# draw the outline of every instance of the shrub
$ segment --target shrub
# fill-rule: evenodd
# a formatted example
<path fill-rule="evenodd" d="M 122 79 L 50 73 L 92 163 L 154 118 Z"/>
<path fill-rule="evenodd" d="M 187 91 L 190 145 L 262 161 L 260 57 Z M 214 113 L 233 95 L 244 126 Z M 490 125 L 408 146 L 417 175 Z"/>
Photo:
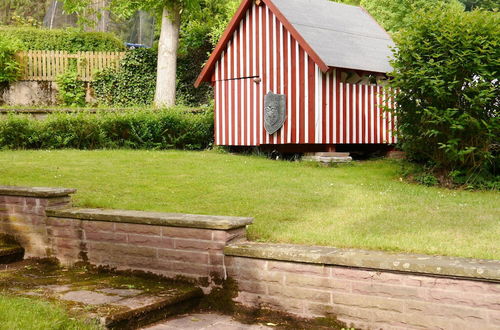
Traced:
<path fill-rule="evenodd" d="M 11 115 L 0 121 L 0 148 L 9 149 L 56 149 L 65 148 L 88 149 L 114 148 L 151 149 L 168 149 L 172 148 L 194 150 L 207 148 L 211 145 L 213 134 L 213 113 L 209 111 L 195 113 L 175 108 L 177 109 L 129 111 L 121 112 L 102 112 L 94 114 L 85 112 L 52 114 L 43 120 L 37 120 L 21 115 Z"/>
<path fill-rule="evenodd" d="M 156 83 L 157 57 L 157 53 L 151 49 L 140 48 L 129 51 L 121 62 L 119 68 L 115 69 L 111 68 L 103 71 L 97 74 L 93 84 L 95 95 L 99 103 L 113 106 L 148 105 L 153 103 Z"/>
<path fill-rule="evenodd" d="M 0 83 L 9 83 L 15 81 L 18 77 L 20 73 L 20 66 L 15 56 L 17 51 L 24 48 L 23 43 L 19 39 L 0 33 Z"/>
<path fill-rule="evenodd" d="M 58 94 L 59 98 L 63 105 L 72 106 L 85 106 L 85 98 L 86 94 L 84 81 L 80 81 L 77 73 L 75 69 L 70 69 L 64 73 L 59 75 L 56 80 L 58 88 Z"/>
<path fill-rule="evenodd" d="M 24 27 L 13 28 L 9 27 L 0 27 L 0 35 L 8 35 L 18 39 L 25 44 L 27 50 L 52 50 L 67 51 L 71 53 L 82 51 L 123 51 L 125 48 L 123 42 L 111 33 L 95 32 L 85 32 L 74 29 L 56 29 L 52 30 Z"/>
<path fill-rule="evenodd" d="M 422 10 L 415 13 L 410 29 L 404 30 L 396 36 L 397 48 L 394 52 L 394 68 L 392 85 L 399 91 L 396 97 L 398 122 L 401 145 L 411 159 L 424 164 L 430 164 L 434 173 L 443 181 L 461 177 L 462 182 L 471 182 L 481 177 L 496 176 L 498 168 L 498 141 L 500 141 L 500 119 L 499 115 L 500 95 L 499 83 L 500 61 L 500 46 L 499 13 L 476 10 L 472 12 L 464 12 L 463 6 L 445 5 L 430 11 Z"/>

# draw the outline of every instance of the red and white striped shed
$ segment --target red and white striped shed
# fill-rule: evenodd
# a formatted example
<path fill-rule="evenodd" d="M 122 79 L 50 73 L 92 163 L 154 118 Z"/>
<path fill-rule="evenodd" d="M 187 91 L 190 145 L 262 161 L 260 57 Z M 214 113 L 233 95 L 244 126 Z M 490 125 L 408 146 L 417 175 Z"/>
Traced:
<path fill-rule="evenodd" d="M 391 38 L 364 9 L 325 0 L 243 0 L 235 15 L 196 81 L 195 87 L 204 82 L 211 82 L 214 88 L 215 100 L 215 144 L 225 146 L 270 146 L 301 145 L 301 151 L 313 146 L 333 151 L 338 144 L 396 144 L 396 137 L 393 133 L 395 124 L 391 115 L 383 110 L 384 106 L 391 106 L 392 102 L 385 97 L 386 91 L 376 82 L 392 69 L 389 63 Z M 268 134 L 264 128 L 264 96 L 270 92 L 286 95 L 286 118 L 282 127 L 274 134 Z"/>

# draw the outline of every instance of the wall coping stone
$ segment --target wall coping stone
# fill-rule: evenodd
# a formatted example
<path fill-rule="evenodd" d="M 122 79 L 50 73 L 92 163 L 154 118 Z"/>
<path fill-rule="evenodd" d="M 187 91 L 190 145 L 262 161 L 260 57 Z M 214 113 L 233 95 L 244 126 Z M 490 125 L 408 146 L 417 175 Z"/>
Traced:
<path fill-rule="evenodd" d="M 150 212 L 126 210 L 100 209 L 68 208 L 70 209 L 46 209 L 46 215 L 52 217 L 111 222 L 140 224 L 164 226 L 183 227 L 206 229 L 225 230 L 233 229 L 243 227 L 252 223 L 254 218 L 242 217 L 219 216 L 156 212 Z"/>
<path fill-rule="evenodd" d="M 9 196 L 35 197 L 44 198 L 63 197 L 67 196 L 76 192 L 76 189 L 64 188 L 37 187 L 31 187 L 9 186 L 0 186 L 0 195 Z"/>
<path fill-rule="evenodd" d="M 292 244 L 273 244 L 247 242 L 225 246 L 224 255 L 243 257 L 316 264 L 345 266 L 349 267 L 424 274 L 438 276 L 444 276 L 493 281 L 500 281 L 500 260 L 490 260 L 416 254 L 395 253 L 354 249 L 345 249 L 329 247 L 296 245 Z"/>

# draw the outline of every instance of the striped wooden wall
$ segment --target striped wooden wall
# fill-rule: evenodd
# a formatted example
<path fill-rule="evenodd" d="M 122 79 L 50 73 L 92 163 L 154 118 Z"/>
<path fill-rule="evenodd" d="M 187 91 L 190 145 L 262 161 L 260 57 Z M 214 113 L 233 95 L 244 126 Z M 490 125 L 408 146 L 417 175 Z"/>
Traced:
<path fill-rule="evenodd" d="M 215 145 L 256 146 L 264 144 L 332 144 L 355 143 L 395 143 L 395 138 L 392 133 L 393 123 L 381 108 L 383 104 L 383 91 L 379 86 L 355 85 L 340 82 L 340 70 L 332 70 L 325 75 L 266 5 L 262 3 L 260 6 L 252 5 L 247 11 L 215 66 L 214 82 L 215 100 Z M 268 135 L 263 126 L 263 109 L 264 97 L 269 91 L 287 95 L 287 118 L 282 128 L 273 135 Z M 257 77 L 261 79 L 259 84 L 253 80 Z"/>

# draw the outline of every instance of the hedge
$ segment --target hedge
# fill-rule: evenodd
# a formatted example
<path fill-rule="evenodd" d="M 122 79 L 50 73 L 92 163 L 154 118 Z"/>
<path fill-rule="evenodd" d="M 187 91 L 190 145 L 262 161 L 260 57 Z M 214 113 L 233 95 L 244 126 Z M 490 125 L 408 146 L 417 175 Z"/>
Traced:
<path fill-rule="evenodd" d="M 26 50 L 53 50 L 73 52 L 84 51 L 123 51 L 125 47 L 122 41 L 110 33 L 96 32 L 85 32 L 74 29 L 56 29 L 52 30 L 24 27 L 0 27 L 0 34 L 4 34 L 19 39 L 24 45 Z"/>
<path fill-rule="evenodd" d="M 124 148 L 137 149 L 179 149 L 194 150 L 205 149 L 211 145 L 213 138 L 213 113 L 209 111 L 193 113 L 181 108 L 160 110 L 136 110 L 90 113 L 86 112 L 50 114 L 45 120 L 38 120 L 26 115 L 10 114 L 4 119 L 0 119 L 0 149 L 61 149 L 65 148 L 84 149 Z"/>

